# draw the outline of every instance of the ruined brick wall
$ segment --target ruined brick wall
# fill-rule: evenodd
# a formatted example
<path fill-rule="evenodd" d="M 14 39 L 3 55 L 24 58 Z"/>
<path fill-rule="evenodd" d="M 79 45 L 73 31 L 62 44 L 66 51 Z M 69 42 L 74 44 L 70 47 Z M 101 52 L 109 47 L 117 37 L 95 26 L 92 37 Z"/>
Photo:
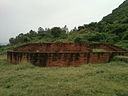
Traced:
<path fill-rule="evenodd" d="M 35 65 L 40 66 L 78 66 L 82 64 L 86 64 L 90 63 L 94 64 L 101 63 L 105 63 L 109 62 L 112 57 L 116 55 L 126 55 L 128 56 L 128 52 L 127 51 L 127 55 L 126 52 L 100 52 L 96 53 L 95 51 L 95 53 L 91 52 L 77 53 L 31 53 L 15 52 L 8 52 L 8 61 L 12 63 L 17 64 L 21 62 L 22 61 L 26 61 L 30 62 Z"/>
<path fill-rule="evenodd" d="M 120 55 L 124 55 L 128 56 L 128 52 L 121 48 L 115 46 L 104 44 L 76 44 L 68 43 L 60 44 L 48 43 L 46 44 L 29 44 L 22 46 L 18 47 L 15 49 L 11 51 L 8 51 L 7 54 L 8 58 L 7 56 L 8 61 L 12 63 L 17 64 L 23 61 L 27 61 L 30 62 L 35 65 L 40 66 L 78 66 L 82 64 L 86 64 L 90 63 L 94 64 L 101 63 L 106 63 L 110 61 L 113 56 Z M 94 48 L 104 49 L 111 52 L 92 52 L 92 49 L 96 49 Z"/>

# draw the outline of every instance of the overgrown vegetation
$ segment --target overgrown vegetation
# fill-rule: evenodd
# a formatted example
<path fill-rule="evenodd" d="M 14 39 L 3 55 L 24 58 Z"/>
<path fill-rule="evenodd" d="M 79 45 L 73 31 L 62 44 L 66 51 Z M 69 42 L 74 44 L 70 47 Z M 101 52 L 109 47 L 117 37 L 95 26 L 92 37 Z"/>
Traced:
<path fill-rule="evenodd" d="M 113 59 L 113 60 L 118 61 L 123 61 L 128 63 L 128 56 L 115 56 Z"/>
<path fill-rule="evenodd" d="M 93 52 L 107 52 L 107 50 L 101 49 L 92 49 Z"/>
<path fill-rule="evenodd" d="M 69 32 L 67 26 L 65 26 L 62 28 L 58 27 L 54 27 L 50 29 L 51 28 L 45 28 L 39 27 L 38 31 L 34 31 L 32 30 L 26 34 L 20 33 L 22 34 L 20 34 L 14 38 L 10 38 L 9 41 L 10 43 L 7 48 L 13 45 L 18 45 L 26 43 L 52 43 L 50 42 L 63 43 L 67 42 L 74 43 L 72 42 L 79 43 L 104 43 L 115 44 L 122 47 L 126 49 L 128 49 L 128 0 L 127 0 L 122 4 L 110 14 L 102 19 L 100 22 L 93 22 L 89 24 L 85 24 L 82 26 L 78 26 L 78 28 L 75 27 L 75 28 L 70 31 Z"/>
<path fill-rule="evenodd" d="M 18 65 L 16 65 L 10 64 L 6 61 L 5 56 L 0 56 L 0 96 L 128 96 L 128 64 L 123 62 L 113 62 L 106 64 L 86 64 L 79 67 L 60 67 L 62 68 L 56 67 L 52 67 L 42 68 L 34 66 L 28 63 L 22 63 Z"/>

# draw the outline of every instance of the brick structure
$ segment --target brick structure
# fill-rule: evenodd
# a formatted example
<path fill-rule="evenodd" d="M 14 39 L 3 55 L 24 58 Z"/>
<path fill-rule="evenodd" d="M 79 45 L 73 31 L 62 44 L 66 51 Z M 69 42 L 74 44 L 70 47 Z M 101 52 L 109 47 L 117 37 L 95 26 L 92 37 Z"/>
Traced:
<path fill-rule="evenodd" d="M 29 44 L 18 47 L 11 51 L 8 51 L 7 54 L 7 60 L 12 63 L 17 64 L 23 61 L 27 61 L 35 65 L 44 67 L 49 66 L 78 66 L 82 64 L 86 64 L 90 63 L 94 64 L 101 63 L 106 63 L 110 61 L 113 56 L 118 55 L 124 55 L 128 56 L 128 52 L 125 50 L 116 46 L 107 44 L 83 44 L 65 43 L 45 43 L 41 44 Z M 105 52 L 93 52 L 92 49 L 103 49 L 107 51 Z"/>

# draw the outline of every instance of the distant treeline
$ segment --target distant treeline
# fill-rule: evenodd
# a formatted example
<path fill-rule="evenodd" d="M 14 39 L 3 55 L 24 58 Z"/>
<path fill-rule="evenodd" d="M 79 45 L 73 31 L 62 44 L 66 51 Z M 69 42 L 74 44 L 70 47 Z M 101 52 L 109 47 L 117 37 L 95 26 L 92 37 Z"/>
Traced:
<path fill-rule="evenodd" d="M 44 42 L 48 42 L 54 39 L 61 39 L 59 38 L 64 39 L 68 36 L 67 35 L 68 29 L 66 25 L 64 28 L 57 27 L 51 28 L 53 29 L 47 28 L 43 29 L 42 27 L 39 27 L 37 32 L 32 30 L 26 34 L 20 33 L 22 34 L 20 34 L 14 38 L 10 38 L 9 40 L 10 44 L 14 45 L 13 44 L 23 43 L 40 41 Z"/>

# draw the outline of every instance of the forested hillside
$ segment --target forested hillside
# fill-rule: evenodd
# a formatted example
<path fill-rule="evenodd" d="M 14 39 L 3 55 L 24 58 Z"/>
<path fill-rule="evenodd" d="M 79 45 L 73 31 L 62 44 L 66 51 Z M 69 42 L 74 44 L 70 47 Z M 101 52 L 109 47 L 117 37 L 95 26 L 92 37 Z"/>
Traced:
<path fill-rule="evenodd" d="M 99 22 L 93 22 L 89 24 L 84 24 L 83 26 L 79 26 L 77 29 L 76 27 L 69 32 L 67 26 L 62 27 L 64 28 L 56 27 L 49 29 L 51 28 L 45 28 L 39 27 L 38 31 L 34 31 L 32 30 L 26 34 L 20 33 L 22 34 L 20 34 L 14 38 L 10 38 L 9 43 L 10 41 L 10 45 L 14 45 L 26 43 L 42 43 L 55 42 L 60 43 L 67 42 L 84 43 L 108 43 L 115 44 L 121 46 L 125 48 L 128 48 L 128 0 L 127 0 L 117 8 L 116 9 L 112 11 L 112 13 L 105 17 Z"/>
<path fill-rule="evenodd" d="M 118 9 L 113 10 L 112 14 L 107 15 L 109 16 L 104 17 L 102 21 L 103 21 L 110 24 L 118 24 L 116 23 L 124 24 L 128 24 L 128 0 L 127 0 L 122 4 L 117 8 Z"/>

